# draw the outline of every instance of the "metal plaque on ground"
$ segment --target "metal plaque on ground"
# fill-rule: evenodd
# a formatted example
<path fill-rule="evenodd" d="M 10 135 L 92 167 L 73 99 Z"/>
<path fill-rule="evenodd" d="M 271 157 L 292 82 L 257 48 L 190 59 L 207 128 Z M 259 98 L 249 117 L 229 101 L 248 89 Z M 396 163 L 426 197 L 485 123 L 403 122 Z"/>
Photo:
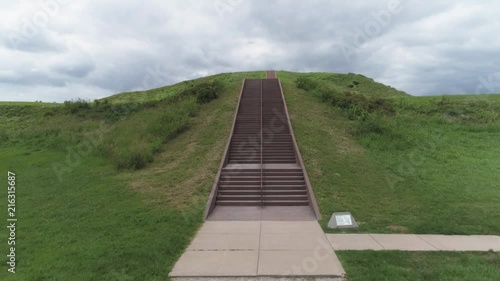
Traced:
<path fill-rule="evenodd" d="M 359 226 L 358 225 L 351 214 L 352 213 L 346 212 L 341 212 L 339 213 L 333 213 L 333 214 L 328 224 L 329 229 L 330 228 L 356 228 Z"/>

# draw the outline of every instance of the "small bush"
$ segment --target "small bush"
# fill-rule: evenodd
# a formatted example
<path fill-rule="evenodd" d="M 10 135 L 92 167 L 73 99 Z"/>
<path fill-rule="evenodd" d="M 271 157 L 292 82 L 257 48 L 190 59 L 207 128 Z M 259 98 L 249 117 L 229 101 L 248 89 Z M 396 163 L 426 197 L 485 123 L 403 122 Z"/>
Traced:
<path fill-rule="evenodd" d="M 309 78 L 301 76 L 302 77 L 298 77 L 295 82 L 297 88 L 302 89 L 306 91 L 310 91 L 316 89 L 318 85 L 319 84 L 315 81 Z"/>
<path fill-rule="evenodd" d="M 396 110 L 394 104 L 389 100 L 378 97 L 375 97 L 368 99 L 368 107 L 367 111 L 371 112 L 378 111 L 391 115 L 395 114 Z"/>
<path fill-rule="evenodd" d="M 324 86 L 320 86 L 315 90 L 313 91 L 314 95 L 315 95 L 320 98 L 321 101 L 325 103 L 331 104 L 333 105 L 335 98 L 339 93 L 340 92 L 336 89 L 329 88 Z"/>
<path fill-rule="evenodd" d="M 350 130 L 351 134 L 360 138 L 369 137 L 386 138 L 399 141 L 401 136 L 394 131 L 390 126 L 386 126 L 384 116 L 394 115 L 396 112 L 395 108 L 391 100 L 375 97 L 370 97 L 353 91 L 343 90 L 339 88 L 332 88 L 321 86 L 312 92 L 321 99 L 321 101 L 341 109 L 349 120 L 354 121 L 354 123 Z"/>
<path fill-rule="evenodd" d="M 440 101 L 436 104 L 440 107 L 444 107 L 449 104 L 450 104 L 450 98 L 447 96 L 442 96 Z"/>
<path fill-rule="evenodd" d="M 197 84 L 189 83 L 189 88 L 185 89 L 176 95 L 170 96 L 160 101 L 160 103 L 167 103 L 171 104 L 179 102 L 187 98 L 194 97 L 198 104 L 202 104 L 207 103 L 213 100 L 218 98 L 219 94 L 224 90 L 224 84 L 219 80 L 213 80 L 215 81 Z M 158 104 L 158 102 L 155 103 Z"/>
<path fill-rule="evenodd" d="M 201 104 L 207 103 L 213 100 L 218 98 L 219 93 L 222 91 L 223 87 L 222 83 L 217 80 L 210 83 L 204 83 L 197 86 L 196 86 L 194 90 L 196 94 L 196 98 L 198 103 Z"/>
<path fill-rule="evenodd" d="M 346 110 L 354 106 L 360 107 L 361 108 L 365 110 L 368 110 L 368 100 L 365 96 L 361 94 L 357 94 L 353 92 L 348 91 L 344 91 L 339 95 L 335 96 L 334 102 L 336 106 Z"/>
<path fill-rule="evenodd" d="M 76 99 L 78 100 L 65 101 L 64 104 L 66 111 L 73 114 L 81 113 L 83 111 L 87 111 L 91 109 L 91 105 L 90 102 L 87 101 L 82 99 Z"/>
<path fill-rule="evenodd" d="M 151 101 L 147 103 L 140 104 L 135 102 L 123 103 L 112 103 L 107 99 L 103 100 L 94 100 L 94 102 L 89 102 L 84 100 L 68 101 L 64 101 L 64 108 L 66 113 L 75 115 L 82 118 L 102 119 L 106 119 L 107 121 L 114 122 L 118 121 L 141 109 L 146 107 Z M 159 101 L 153 101 L 155 104 Z M 48 116 L 52 116 L 48 112 Z"/>
<path fill-rule="evenodd" d="M 346 109 L 347 115 L 347 117 L 351 120 L 357 120 L 364 121 L 368 119 L 369 117 L 369 113 L 364 109 L 356 105 L 353 105 Z"/>
<path fill-rule="evenodd" d="M 129 145 L 128 145 L 126 151 L 125 149 L 119 150 L 113 158 L 115 164 L 118 169 L 132 169 L 136 170 L 144 168 L 147 164 L 153 161 L 153 151 L 150 150 L 148 141 L 142 139 L 136 140 Z"/>
<path fill-rule="evenodd" d="M 348 112 L 352 115 L 354 111 L 355 112 L 359 112 L 361 116 L 365 114 L 364 112 L 369 113 L 376 112 L 380 112 L 393 115 L 396 111 L 392 103 L 388 100 L 377 97 L 368 97 L 362 94 L 357 93 L 349 91 L 345 91 L 338 93 L 331 91 L 325 91 L 320 93 L 320 97 L 323 102 L 327 102 Z"/>

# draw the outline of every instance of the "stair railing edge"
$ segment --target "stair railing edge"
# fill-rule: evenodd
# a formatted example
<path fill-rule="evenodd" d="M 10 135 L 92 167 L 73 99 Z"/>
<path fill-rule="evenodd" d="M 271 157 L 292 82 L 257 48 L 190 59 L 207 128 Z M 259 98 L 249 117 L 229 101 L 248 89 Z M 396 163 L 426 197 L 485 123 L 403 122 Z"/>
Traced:
<path fill-rule="evenodd" d="M 291 122 L 290 116 L 288 110 L 284 93 L 281 82 L 280 78 L 277 78 L 284 105 L 285 113 L 287 117 L 291 136 L 292 138 L 294 149 L 298 162 L 303 171 L 307 189 L 308 193 L 308 197 L 310 206 L 312 207 L 316 217 L 318 221 L 321 219 L 321 215 L 319 209 L 310 181 L 299 149 L 296 140 Z"/>
<path fill-rule="evenodd" d="M 261 100 L 260 117 L 261 122 L 260 127 L 260 188 L 261 206 L 264 207 L 263 188 L 263 151 L 264 147 L 263 140 L 263 107 L 264 103 L 263 96 L 263 79 L 261 79 L 260 96 Z"/>
<path fill-rule="evenodd" d="M 243 90 L 247 79 L 244 79 L 242 83 L 235 113 L 233 119 L 233 121 L 230 133 L 221 162 L 216 176 L 212 188 L 211 192 L 208 199 L 207 205 L 204 212 L 204 220 L 206 220 L 211 213 L 215 207 L 220 179 L 222 170 L 224 166 L 226 166 L 228 160 L 229 152 L 228 154 L 229 149 L 234 133 L 236 122 L 237 116 L 240 108 L 240 104 L 242 97 Z"/>

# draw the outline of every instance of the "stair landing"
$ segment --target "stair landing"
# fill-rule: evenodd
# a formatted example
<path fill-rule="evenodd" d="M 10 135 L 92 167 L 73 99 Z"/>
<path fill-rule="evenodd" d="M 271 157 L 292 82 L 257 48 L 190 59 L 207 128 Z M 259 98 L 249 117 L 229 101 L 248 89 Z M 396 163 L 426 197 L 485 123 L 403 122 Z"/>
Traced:
<path fill-rule="evenodd" d="M 308 206 L 269 206 L 265 207 L 255 206 L 216 206 L 214 210 L 208 218 L 207 221 L 316 221 L 317 219 L 312 209 Z"/>

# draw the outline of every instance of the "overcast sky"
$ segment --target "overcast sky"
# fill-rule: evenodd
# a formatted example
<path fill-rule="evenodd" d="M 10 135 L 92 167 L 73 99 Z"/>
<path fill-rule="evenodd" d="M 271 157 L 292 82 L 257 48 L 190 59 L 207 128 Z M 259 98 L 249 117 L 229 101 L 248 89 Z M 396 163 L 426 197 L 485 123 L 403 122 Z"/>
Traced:
<path fill-rule="evenodd" d="M 0 0 L 0 100 L 29 101 L 61 101 L 78 98 L 93 99 L 105 97 L 119 92 L 149 89 L 207 75 L 228 72 L 273 69 L 306 72 L 312 71 L 350 73 L 360 73 L 414 95 L 500 92 L 500 1 L 353 0 L 268 1 L 262 0 L 155 0 L 143 1 L 121 0 L 84 0 L 78 1 L 60 0 L 20 1 Z"/>

